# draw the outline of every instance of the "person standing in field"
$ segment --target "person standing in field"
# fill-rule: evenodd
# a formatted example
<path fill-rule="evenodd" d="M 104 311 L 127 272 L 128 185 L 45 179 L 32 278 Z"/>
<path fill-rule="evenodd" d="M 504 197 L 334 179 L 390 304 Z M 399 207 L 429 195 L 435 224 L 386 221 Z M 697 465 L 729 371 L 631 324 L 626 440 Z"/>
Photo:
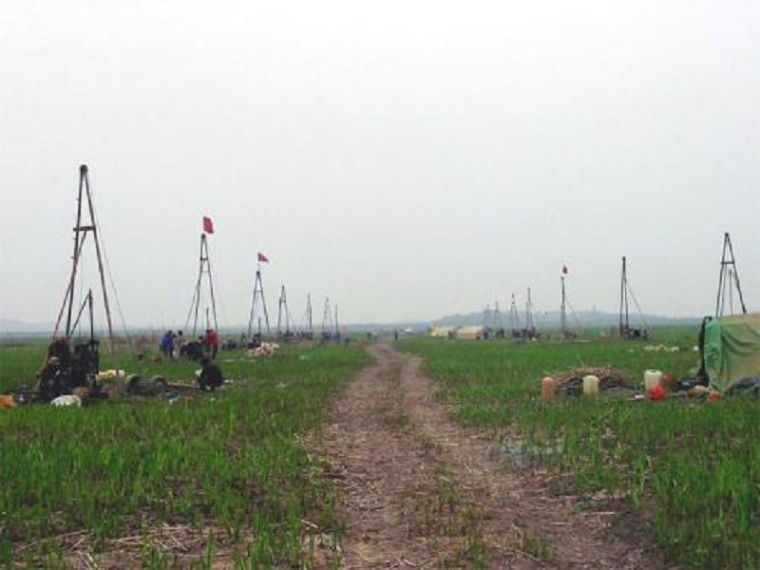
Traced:
<path fill-rule="evenodd" d="M 219 346 L 219 336 L 217 331 L 213 329 L 206 329 L 206 335 L 204 339 L 204 344 L 207 346 L 210 353 L 210 357 L 212 360 L 216 358 L 218 352 Z"/>
<path fill-rule="evenodd" d="M 174 344 L 174 334 L 172 330 L 168 330 L 163 336 L 160 342 L 159 349 L 166 357 L 171 358 L 172 356 Z"/>
<path fill-rule="evenodd" d="M 182 330 L 179 330 L 174 338 L 173 349 L 173 359 L 178 360 L 183 355 L 185 344 L 184 338 Z"/>

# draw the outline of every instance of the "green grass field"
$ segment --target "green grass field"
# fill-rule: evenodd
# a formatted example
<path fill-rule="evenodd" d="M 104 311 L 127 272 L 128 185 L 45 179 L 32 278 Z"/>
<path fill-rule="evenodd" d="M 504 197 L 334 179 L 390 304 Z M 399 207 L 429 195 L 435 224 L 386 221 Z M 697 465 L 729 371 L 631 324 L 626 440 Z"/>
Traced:
<path fill-rule="evenodd" d="M 340 524 L 333 515 L 338 491 L 320 475 L 320 464 L 305 452 L 301 436 L 322 424 L 329 396 L 369 359 L 358 345 L 333 346 L 287 346 L 271 360 L 251 361 L 240 352 L 222 352 L 219 359 L 226 376 L 236 381 L 219 392 L 172 404 L 165 398 L 106 402 L 79 409 L 34 405 L 0 412 L 0 566 L 19 558 L 31 567 L 61 565 L 65 553 L 59 537 L 71 532 L 87 532 L 96 547 L 113 537 L 147 535 L 159 524 L 184 525 L 207 534 L 209 556 L 193 563 L 210 568 L 211 552 L 220 545 L 239 544 L 234 560 L 240 568 L 313 566 L 314 551 L 304 547 L 312 533 L 340 536 Z M 575 494 L 592 509 L 600 496 L 622 511 L 633 511 L 668 563 L 682 567 L 760 568 L 760 414 L 757 401 L 738 398 L 712 403 L 688 401 L 636 402 L 606 397 L 594 399 L 563 397 L 549 403 L 541 401 L 538 381 L 544 375 L 585 366 L 609 366 L 640 380 L 646 369 L 656 368 L 682 377 L 692 374 L 698 359 L 693 347 L 697 331 L 671 330 L 660 333 L 656 342 L 681 347 L 678 352 L 646 352 L 643 343 L 595 340 L 587 343 L 485 341 L 403 340 L 396 344 L 401 350 L 424 357 L 424 370 L 437 381 L 440 397 L 457 404 L 456 420 L 491 431 L 495 438 L 520 442 L 521 463 L 514 468 L 554 477 L 554 492 Z M 46 348 L 43 344 L 0 347 L 0 393 L 33 382 Z M 146 375 L 160 374 L 171 380 L 192 380 L 196 364 L 139 362 L 126 355 L 113 361 L 105 356 L 102 368 L 116 367 Z M 181 564 L 146 543 L 141 565 L 156 568 Z"/>
<path fill-rule="evenodd" d="M 79 409 L 32 405 L 0 412 L 0 567 L 19 557 L 18 545 L 33 543 L 21 554 L 30 567 L 50 567 L 63 562 L 57 537 L 86 529 L 95 544 L 112 537 L 140 535 L 161 524 L 186 525 L 209 534 L 209 552 L 217 541 L 235 544 L 240 536 L 247 537 L 234 560 L 243 567 L 308 566 L 312 552 L 302 546 L 316 527 L 326 534 L 340 531 L 333 512 L 337 493 L 318 476 L 320 467 L 305 451 L 300 438 L 323 422 L 326 399 L 369 359 L 358 346 L 284 347 L 275 358 L 256 362 L 243 357 L 242 351 L 220 353 L 219 361 L 226 376 L 236 381 L 222 390 L 172 404 L 164 397 L 99 403 Z M 0 348 L 0 374 L 3 391 L 31 381 L 43 358 L 44 345 Z M 143 363 L 105 358 L 103 369 L 116 365 L 129 371 L 191 381 L 196 367 L 193 363 Z M 142 565 L 156 568 L 178 565 L 154 548 L 144 548 Z"/>
<path fill-rule="evenodd" d="M 613 367 L 642 380 L 645 369 L 659 369 L 682 377 L 693 373 L 699 356 L 690 350 L 697 332 L 670 330 L 662 341 L 683 348 L 677 352 L 646 352 L 640 342 L 545 343 L 477 342 L 411 340 L 398 343 L 401 350 L 424 357 L 424 370 L 439 382 L 441 397 L 458 405 L 457 418 L 463 423 L 493 430 L 494 436 L 520 441 L 525 463 L 554 475 L 563 485 L 557 490 L 594 498 L 602 494 L 636 511 L 645 525 L 649 525 L 666 562 L 687 567 L 755 568 L 760 566 L 760 416 L 759 402 L 740 398 L 712 403 L 677 400 L 632 402 L 624 399 L 564 397 L 548 403 L 541 401 L 539 383 L 541 376 L 584 366 Z"/>

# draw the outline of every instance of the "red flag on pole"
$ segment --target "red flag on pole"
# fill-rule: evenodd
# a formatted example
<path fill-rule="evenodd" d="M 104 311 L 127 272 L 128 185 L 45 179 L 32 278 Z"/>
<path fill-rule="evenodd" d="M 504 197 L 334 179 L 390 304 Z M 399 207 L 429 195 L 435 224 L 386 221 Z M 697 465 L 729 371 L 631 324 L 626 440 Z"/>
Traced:
<path fill-rule="evenodd" d="M 563 265 L 562 268 L 562 274 L 566 275 L 567 273 L 568 275 L 568 269 L 566 265 Z"/>
<path fill-rule="evenodd" d="M 260 252 L 258 252 L 257 256 L 258 262 L 262 262 L 267 263 L 269 262 L 269 260 L 267 256 Z"/>
<path fill-rule="evenodd" d="M 209 234 L 213 234 L 214 232 L 213 222 L 211 218 L 204 216 L 203 219 L 203 230 L 204 232 Z"/>

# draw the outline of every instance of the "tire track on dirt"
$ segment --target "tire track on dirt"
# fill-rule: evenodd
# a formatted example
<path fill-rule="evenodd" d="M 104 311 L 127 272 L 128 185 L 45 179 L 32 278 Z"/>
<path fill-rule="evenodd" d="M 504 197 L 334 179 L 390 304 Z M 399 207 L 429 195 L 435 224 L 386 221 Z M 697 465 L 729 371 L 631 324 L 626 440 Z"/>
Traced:
<path fill-rule="evenodd" d="M 341 568 L 446 567 L 523 568 L 657 568 L 642 546 L 627 543 L 612 534 L 599 516 L 574 512 L 571 500 L 554 498 L 526 478 L 507 471 L 495 445 L 474 430 L 465 428 L 450 419 L 453 407 L 436 402 L 433 383 L 419 372 L 421 360 L 398 353 L 388 343 L 368 344 L 367 351 L 377 360 L 360 372 L 333 402 L 329 423 L 314 451 L 328 461 L 343 493 L 337 514 L 345 526 L 341 538 Z"/>

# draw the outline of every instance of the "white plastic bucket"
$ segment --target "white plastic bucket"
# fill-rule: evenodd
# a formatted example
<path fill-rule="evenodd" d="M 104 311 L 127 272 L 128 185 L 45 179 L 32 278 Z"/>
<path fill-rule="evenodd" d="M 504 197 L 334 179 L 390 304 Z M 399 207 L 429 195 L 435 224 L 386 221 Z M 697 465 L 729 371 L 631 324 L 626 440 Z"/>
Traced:
<path fill-rule="evenodd" d="M 594 396 L 598 395 L 599 391 L 599 378 L 594 375 L 588 375 L 583 377 L 583 392 L 585 396 Z"/>
<path fill-rule="evenodd" d="M 646 370 L 644 376 L 644 389 L 648 392 L 660 385 L 660 381 L 663 374 L 660 370 Z"/>

